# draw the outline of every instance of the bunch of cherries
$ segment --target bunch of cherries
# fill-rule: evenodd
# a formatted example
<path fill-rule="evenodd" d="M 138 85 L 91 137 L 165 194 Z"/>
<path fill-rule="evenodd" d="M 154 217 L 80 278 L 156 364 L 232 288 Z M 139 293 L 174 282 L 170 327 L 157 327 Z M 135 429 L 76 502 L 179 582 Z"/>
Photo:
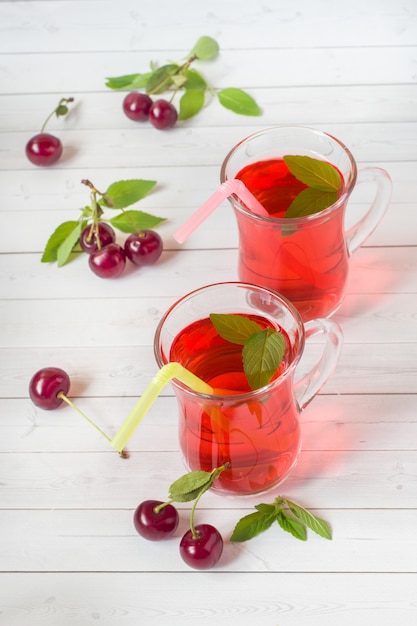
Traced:
<path fill-rule="evenodd" d="M 125 268 L 127 258 L 135 265 L 139 267 L 153 264 L 161 256 L 163 249 L 162 239 L 158 233 L 153 230 L 145 229 L 130 234 L 125 241 L 123 247 L 116 242 L 116 236 L 112 227 L 107 222 L 99 221 L 86 226 L 82 231 L 79 242 L 83 251 L 89 255 L 89 267 L 96 275 L 102 278 L 115 278 L 121 275 Z"/>
<path fill-rule="evenodd" d="M 182 537 L 179 546 L 180 555 L 184 562 L 190 567 L 201 570 L 209 569 L 215 566 L 221 557 L 223 550 L 223 540 L 221 535 L 215 527 L 209 524 L 199 524 L 194 526 L 192 521 L 193 513 L 192 509 L 190 528 Z M 146 500 L 137 507 L 134 514 L 134 526 L 138 533 L 147 540 L 154 541 L 164 540 L 172 536 L 178 527 L 179 519 L 178 511 L 171 503 L 154 500 Z"/>
<path fill-rule="evenodd" d="M 176 124 L 178 117 L 178 113 L 174 105 L 170 102 L 164 99 L 160 98 L 154 101 L 148 94 L 132 91 L 126 95 L 123 101 L 123 111 L 128 118 L 134 121 L 144 122 L 148 120 L 153 126 L 159 130 L 164 130 L 172 128 Z"/>
<path fill-rule="evenodd" d="M 208 482 L 196 497 L 190 516 L 190 528 L 181 539 L 179 549 L 181 557 L 186 564 L 192 568 L 202 570 L 214 567 L 221 557 L 223 549 L 223 540 L 221 535 L 215 527 L 209 524 L 194 525 L 193 519 L 197 501 L 212 483 Z M 29 385 L 29 395 L 33 403 L 38 407 L 44 410 L 55 410 L 65 401 L 91 424 L 108 440 L 111 439 L 68 398 L 70 386 L 70 377 L 63 369 L 56 367 L 47 367 L 39 370 L 32 376 Z M 137 507 L 134 513 L 134 527 L 141 536 L 150 541 L 159 541 L 171 537 L 175 532 L 179 523 L 179 515 L 177 509 L 169 502 L 164 502 L 157 500 L 146 500 Z M 123 451 L 120 456 L 127 457 Z"/>

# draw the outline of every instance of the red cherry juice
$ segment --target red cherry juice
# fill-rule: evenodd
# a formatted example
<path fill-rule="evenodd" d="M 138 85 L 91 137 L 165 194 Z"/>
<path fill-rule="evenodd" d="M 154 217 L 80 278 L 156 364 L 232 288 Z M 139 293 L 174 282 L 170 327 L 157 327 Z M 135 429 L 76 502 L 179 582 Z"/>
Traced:
<path fill-rule="evenodd" d="M 211 398 L 203 397 L 176 389 L 179 406 L 179 439 L 182 451 L 189 469 L 209 471 L 227 462 L 231 462 L 231 468 L 223 472 L 213 487 L 224 492 L 239 494 L 250 494 L 262 492 L 279 483 L 285 477 L 296 461 L 300 446 L 300 434 L 297 408 L 293 398 L 292 373 L 287 371 L 298 348 L 292 346 L 287 335 L 278 325 L 274 327 L 284 335 L 287 347 L 284 358 L 267 391 L 251 392 L 243 369 L 242 346 L 222 339 L 208 317 L 193 323 L 177 335 L 173 342 L 170 353 L 170 360 L 179 362 L 213 387 L 216 395 Z M 265 319 L 258 316 L 248 316 L 263 327 L 272 326 Z"/>
<path fill-rule="evenodd" d="M 348 255 L 344 235 L 344 207 L 342 203 L 337 209 L 313 215 L 294 221 L 255 218 L 246 212 L 235 210 L 238 223 L 240 240 L 239 269 L 239 280 L 275 290 L 287 297 L 299 309 L 304 321 L 318 317 L 325 317 L 335 310 L 343 298 L 348 272 Z M 295 178 L 282 159 L 277 158 L 248 164 L 236 174 L 268 211 L 270 218 L 284 218 L 286 211 L 294 199 L 306 186 Z M 340 193 L 343 193 L 343 184 Z"/>

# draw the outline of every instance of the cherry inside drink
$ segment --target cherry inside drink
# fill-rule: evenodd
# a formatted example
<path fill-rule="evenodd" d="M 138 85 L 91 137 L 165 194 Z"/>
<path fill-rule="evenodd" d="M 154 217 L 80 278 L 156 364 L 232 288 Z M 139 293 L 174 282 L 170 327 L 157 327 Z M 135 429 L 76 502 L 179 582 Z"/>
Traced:
<path fill-rule="evenodd" d="M 344 235 L 344 208 L 342 204 L 338 210 L 327 210 L 295 219 L 286 219 L 285 214 L 294 199 L 307 187 L 293 176 L 282 158 L 274 158 L 251 163 L 239 170 L 234 177 L 241 180 L 268 212 L 266 219 L 253 216 L 249 213 L 235 208 L 240 236 L 239 257 L 239 280 L 278 291 L 289 299 L 299 310 L 304 320 L 327 316 L 337 308 L 343 298 L 348 272 L 348 254 Z M 344 191 L 343 183 L 338 193 L 340 198 Z"/>
<path fill-rule="evenodd" d="M 224 492 L 239 494 L 260 493 L 281 482 L 296 462 L 300 446 L 300 437 L 297 407 L 293 400 L 292 376 L 285 375 L 294 358 L 295 349 L 284 330 L 257 315 L 246 314 L 263 328 L 269 326 L 282 333 L 287 344 L 283 360 L 271 382 L 266 388 L 254 392 L 250 389 L 243 367 L 242 346 L 229 342 L 220 336 L 209 318 L 198 320 L 183 329 L 174 339 L 170 351 L 169 360 L 179 362 L 214 388 L 214 397 L 208 397 L 191 394 L 178 394 L 178 400 L 180 404 L 179 439 L 184 457 L 190 470 L 201 470 L 209 471 L 227 462 L 231 463 L 231 468 L 223 472 L 216 481 L 215 488 Z"/>

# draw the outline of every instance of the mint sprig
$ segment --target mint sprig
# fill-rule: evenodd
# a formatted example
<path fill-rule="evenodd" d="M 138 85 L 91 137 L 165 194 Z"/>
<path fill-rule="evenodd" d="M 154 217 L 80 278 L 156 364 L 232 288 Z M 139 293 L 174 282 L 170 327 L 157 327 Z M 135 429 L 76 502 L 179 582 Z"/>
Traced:
<path fill-rule="evenodd" d="M 215 314 L 210 314 L 210 319 L 221 337 L 230 342 L 243 346 L 242 353 L 243 368 L 249 384 L 252 390 L 258 389 L 268 384 L 282 361 L 285 351 L 285 341 L 283 335 L 273 328 L 263 328 L 256 322 L 245 316 L 233 314 Z"/>
<path fill-rule="evenodd" d="M 158 67 L 153 61 L 150 65 L 150 71 L 139 73 L 106 78 L 106 87 L 115 90 L 138 90 L 142 89 L 150 96 L 172 91 L 171 103 L 177 94 L 180 94 L 178 120 L 186 120 L 198 114 L 205 105 L 207 94 L 217 97 L 219 103 L 225 108 L 239 115 L 252 116 L 261 116 L 261 111 L 255 100 L 246 92 L 241 89 L 233 87 L 217 90 L 210 86 L 205 78 L 201 73 L 190 66 L 197 61 L 212 61 L 218 56 L 219 48 L 218 42 L 208 36 L 202 36 L 197 41 L 183 63 L 170 62 Z"/>
<path fill-rule="evenodd" d="M 115 181 L 103 192 L 98 191 L 90 181 L 86 180 L 80 182 L 90 188 L 90 204 L 82 208 L 78 220 L 65 221 L 57 227 L 47 241 L 41 260 L 45 263 L 56 262 L 58 267 L 65 265 L 72 257 L 73 253 L 80 250 L 79 241 L 82 230 L 87 226 L 91 225 L 92 233 L 99 221 L 104 221 L 112 225 L 116 229 L 124 233 L 140 232 L 141 230 L 154 228 L 165 219 L 142 211 L 130 209 L 126 212 L 125 208 L 144 198 L 156 186 L 156 181 L 139 179 Z M 103 217 L 105 210 L 122 210 L 116 215 L 109 218 Z"/>
<path fill-rule="evenodd" d="M 292 501 L 284 497 L 277 497 L 272 504 L 259 504 L 254 507 L 256 511 L 245 516 L 238 521 L 234 529 L 230 538 L 230 542 L 243 542 L 251 539 L 270 528 L 275 522 L 285 531 L 291 534 L 296 538 L 303 541 L 307 541 L 307 529 L 311 530 L 320 536 L 331 541 L 332 537 L 331 529 L 326 521 L 314 515 L 306 509 Z"/>
<path fill-rule="evenodd" d="M 307 156 L 297 155 L 288 155 L 283 157 L 286 164 L 291 173 L 301 182 L 308 187 L 299 193 L 288 208 L 285 214 L 285 218 L 291 218 L 302 217 L 319 212 L 327 208 L 336 202 L 342 185 L 342 179 L 336 168 L 327 162 Z"/>

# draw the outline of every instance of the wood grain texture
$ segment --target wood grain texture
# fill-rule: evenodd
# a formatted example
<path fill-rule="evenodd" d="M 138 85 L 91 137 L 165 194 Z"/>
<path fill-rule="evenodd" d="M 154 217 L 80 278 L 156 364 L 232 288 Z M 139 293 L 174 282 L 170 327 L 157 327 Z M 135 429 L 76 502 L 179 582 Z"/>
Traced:
<path fill-rule="evenodd" d="M 345 6 L 330 0 L 254 3 L 177 0 L 146 4 L 131 0 L 8 0 L 0 2 L 0 219 L 0 597 L 0 626 L 184 625 L 293 626 L 383 626 L 394 623 L 409 626 L 417 624 L 417 410 L 417 15 L 415 0 L 352 0 Z M 164 543 L 146 543 L 133 529 L 133 512 L 142 499 L 167 497 L 169 484 L 186 471 L 179 451 L 176 400 L 172 385 L 167 385 L 128 444 L 130 459 L 124 460 L 67 405 L 53 412 L 38 410 L 28 399 L 28 381 L 38 368 L 53 364 L 65 368 L 71 376 L 70 397 L 110 435 L 114 434 L 156 371 L 152 340 L 160 317 L 177 298 L 205 283 L 237 279 L 238 236 L 235 218 L 227 201 L 181 246 L 172 234 L 218 187 L 221 162 L 232 146 L 252 132 L 279 124 L 297 124 L 320 128 L 337 136 L 352 150 L 359 167 L 384 167 L 393 180 L 392 201 L 381 223 L 353 257 L 345 299 L 334 317 L 343 329 L 344 345 L 337 367 L 325 386 L 299 417 L 304 445 L 290 477 L 270 494 L 237 499 L 208 491 L 201 500 L 196 517 L 218 527 L 226 541 L 222 558 L 215 570 L 200 573 L 185 567 L 178 554 L 178 540 L 189 524 L 190 503 L 178 504 L 181 521 L 175 537 Z M 140 178 L 157 181 L 155 188 L 137 207 L 166 219 L 160 228 L 165 251 L 156 266 L 126 272 L 119 280 L 107 281 L 92 275 L 80 254 L 62 269 L 39 261 L 47 239 L 59 223 L 76 218 L 90 199 L 83 177 L 104 188 L 117 179 Z M 223 109 L 213 96 L 199 115 L 165 133 L 130 121 L 121 111 L 124 94 L 107 89 L 105 77 L 145 71 L 151 62 L 180 61 L 203 33 L 218 39 L 221 52 L 217 61 L 197 65 L 215 89 L 234 86 L 247 90 L 261 104 L 262 117 L 247 118 Z M 334 539 L 328 542 L 310 532 L 308 542 L 299 542 L 276 527 L 246 543 L 233 544 L 228 540 L 236 521 L 260 502 L 271 502 L 279 493 L 293 499 L 330 522 Z M 35 168 L 25 157 L 23 148 L 61 97 L 76 98 L 66 119 L 52 119 L 49 128 L 64 144 L 63 158 L 50 169 Z M 346 229 L 361 217 L 375 192 L 363 185 L 354 189 L 346 216 Z M 314 341 L 308 343 L 297 376 L 312 367 L 319 347 Z"/>

